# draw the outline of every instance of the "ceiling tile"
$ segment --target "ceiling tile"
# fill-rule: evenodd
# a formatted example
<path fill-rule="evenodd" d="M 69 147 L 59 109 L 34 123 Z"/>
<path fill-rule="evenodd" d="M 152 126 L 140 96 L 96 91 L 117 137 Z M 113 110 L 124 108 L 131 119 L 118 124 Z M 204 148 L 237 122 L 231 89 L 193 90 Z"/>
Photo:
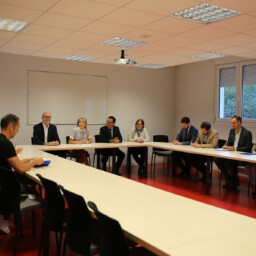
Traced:
<path fill-rule="evenodd" d="M 169 34 L 155 31 L 144 29 L 138 29 L 131 32 L 125 34 L 122 36 L 128 39 L 131 39 L 141 41 L 152 42 L 163 39 L 169 37 Z"/>
<path fill-rule="evenodd" d="M 1 51 L 8 53 L 14 54 L 25 55 L 29 55 L 33 53 L 35 51 L 32 49 L 26 49 L 14 47 L 9 47 L 5 45 L 4 46 L 0 48 Z"/>
<path fill-rule="evenodd" d="M 0 52 L 1 50 L 1 46 L 2 46 L 8 41 L 0 39 Z"/>
<path fill-rule="evenodd" d="M 139 10 L 153 13 L 163 15 L 170 15 L 178 11 L 179 11 L 192 7 L 196 5 L 196 2 L 193 0 L 181 0 L 177 1 L 163 0 L 157 0 L 157 4 L 155 0 L 136 0 L 129 3 L 131 4 L 126 5 L 127 8 L 135 9 Z"/>
<path fill-rule="evenodd" d="M 123 34 L 131 31 L 134 30 L 134 27 L 130 27 L 122 25 L 113 24 L 109 23 L 96 21 L 82 29 L 81 30 L 81 31 L 98 34 L 111 36 L 116 37 L 117 37 Z"/>
<path fill-rule="evenodd" d="M 163 39 L 159 41 L 155 42 L 156 44 L 165 45 L 169 45 L 179 47 L 183 47 L 195 44 L 202 42 L 201 40 L 200 40 L 189 38 L 184 37 L 180 36 L 170 36 L 169 38 Z"/>
<path fill-rule="evenodd" d="M 61 38 L 71 33 L 71 31 L 58 28 L 48 27 L 50 26 L 33 25 L 33 24 L 22 30 L 22 32 L 21 33 L 33 35 L 42 36 L 53 38 Z"/>
<path fill-rule="evenodd" d="M 16 36 L 18 34 L 16 32 L 4 31 L 0 31 L 0 39 L 7 40 L 8 40 Z"/>
<path fill-rule="evenodd" d="M 22 34 L 18 34 L 13 40 L 13 41 L 20 42 L 31 43 L 41 45 L 47 45 L 52 43 L 57 39 L 52 38 L 39 36 L 35 35 Z"/>
<path fill-rule="evenodd" d="M 140 27 L 152 22 L 161 18 L 161 16 L 144 12 L 129 9 L 123 8 L 121 8 L 117 10 L 108 15 L 107 15 L 100 20 L 116 24 L 128 26 Z"/>
<path fill-rule="evenodd" d="M 246 15 L 237 15 L 239 16 L 235 16 L 228 19 L 218 21 L 211 24 L 208 24 L 213 27 L 218 28 L 224 29 L 236 32 L 245 32 L 254 29 L 256 29 L 256 17 L 254 17 Z"/>
<path fill-rule="evenodd" d="M 102 57 L 106 55 L 106 53 L 99 52 L 93 51 L 89 49 L 87 49 L 83 50 L 74 52 L 74 55 L 82 56 L 95 57 L 95 58 Z"/>
<path fill-rule="evenodd" d="M 64 39 L 62 39 L 52 44 L 50 45 L 54 47 L 70 48 L 68 49 L 80 50 L 84 49 L 88 47 L 91 47 L 95 44 L 91 43 L 87 43 L 79 41 L 75 41 Z"/>
<path fill-rule="evenodd" d="M 113 6 L 94 2 L 85 0 L 71 0 L 73 1 L 67 0 L 63 0 L 59 2 L 54 6 L 54 7 L 50 9 L 50 12 L 62 14 L 71 16 L 76 17 L 80 17 L 88 19 L 98 19 L 118 8 Z"/>
<path fill-rule="evenodd" d="M 39 50 L 42 46 L 43 45 L 34 44 L 25 42 L 11 41 L 12 42 L 8 42 L 5 46 L 7 48 L 12 48 L 21 49 L 34 51 Z"/>
<path fill-rule="evenodd" d="M 224 44 L 228 44 L 233 46 L 237 46 L 250 43 L 252 42 L 256 42 L 256 37 L 254 37 L 242 34 L 236 34 L 231 36 L 220 38 L 212 41 L 215 42 Z"/>
<path fill-rule="evenodd" d="M 196 49 L 200 52 L 208 51 L 212 51 L 214 52 L 219 50 L 220 49 L 221 49 L 229 47 L 225 44 L 216 43 L 212 42 L 208 41 L 210 42 L 205 42 L 197 44 L 191 45 L 188 47 L 192 49 Z"/>
<path fill-rule="evenodd" d="M 0 4 L 0 17 L 3 18 L 14 20 L 16 20 L 26 22 L 31 22 L 42 14 L 42 12 L 40 11 L 29 9 L 13 6 L 2 4 Z"/>
<path fill-rule="evenodd" d="M 209 3 L 216 6 L 218 6 L 223 7 L 229 9 L 240 12 L 245 13 L 255 10 L 256 10 L 256 1 L 252 0 L 244 0 L 240 1 L 234 0 L 214 0 Z"/>
<path fill-rule="evenodd" d="M 190 31 L 192 29 L 199 28 L 203 26 L 204 25 L 191 21 L 189 21 L 173 17 L 167 17 L 157 21 L 145 26 L 144 28 L 166 33 L 173 34 L 178 34 L 186 31 Z"/>
<path fill-rule="evenodd" d="M 228 36 L 234 34 L 234 32 L 229 31 L 221 29 L 214 28 L 206 25 L 205 26 L 195 29 L 182 33 L 180 35 L 193 38 L 204 40 L 209 40 L 216 39 L 222 37 Z"/>
<path fill-rule="evenodd" d="M 248 49 L 237 47 L 229 47 L 227 48 L 222 49 L 218 52 L 220 53 L 229 55 L 233 55 L 235 56 L 239 54 L 241 54 L 249 51 L 247 50 L 251 48 L 248 47 Z M 255 48 L 256 50 L 256 46 L 255 44 Z"/>
<path fill-rule="evenodd" d="M 152 54 L 159 52 L 159 53 L 161 52 L 168 51 L 176 49 L 176 47 L 175 46 L 167 45 L 162 45 L 154 43 L 150 43 L 150 44 L 141 45 L 141 46 L 137 48 L 138 50 L 143 51 L 151 51 Z"/>
<path fill-rule="evenodd" d="M 65 15 L 56 14 L 52 13 L 47 13 L 43 15 L 34 22 L 34 24 L 49 26 L 57 27 L 67 29 L 73 30 L 77 30 L 82 28 L 86 25 L 92 22 L 92 20 L 79 18 L 69 16 Z"/>
<path fill-rule="evenodd" d="M 105 41 L 111 38 L 108 37 L 110 36 L 103 35 L 99 35 L 90 33 L 80 32 L 75 32 L 64 38 L 70 40 L 86 42 L 91 43 L 95 43 L 97 44 Z"/>
<path fill-rule="evenodd" d="M 42 10 L 44 11 L 48 10 L 51 6 L 58 2 L 60 0 L 0 0 L 0 3 L 5 3 L 5 4 L 17 6 L 32 9 Z"/>
<path fill-rule="evenodd" d="M 95 2 L 109 4 L 118 6 L 122 6 L 127 4 L 128 3 L 132 1 L 130 0 L 92 0 Z"/>
<path fill-rule="evenodd" d="M 74 50 L 72 49 L 59 47 L 50 46 L 43 48 L 39 51 L 42 52 L 57 54 L 58 56 L 62 56 L 63 57 L 67 55 L 75 53 L 74 52 Z"/>

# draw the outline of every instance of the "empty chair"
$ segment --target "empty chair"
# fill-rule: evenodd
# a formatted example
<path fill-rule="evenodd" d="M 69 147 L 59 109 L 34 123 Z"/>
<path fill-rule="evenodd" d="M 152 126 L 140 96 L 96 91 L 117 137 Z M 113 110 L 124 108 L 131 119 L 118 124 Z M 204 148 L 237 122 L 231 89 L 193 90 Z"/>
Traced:
<path fill-rule="evenodd" d="M 128 242 L 118 221 L 106 215 L 99 211 L 95 203 L 88 201 L 88 205 L 94 212 L 100 224 L 101 230 L 101 239 L 100 252 L 100 256 L 129 256 L 144 255 L 151 256 L 156 255 L 142 247 L 133 247 L 129 248 Z"/>
<path fill-rule="evenodd" d="M 152 151 L 151 164 L 151 170 L 152 168 L 152 162 L 154 165 L 154 172 L 155 170 L 155 162 L 156 156 L 160 156 L 165 158 L 166 156 L 168 160 L 168 170 L 169 168 L 169 157 L 171 156 L 172 152 L 173 151 L 161 149 L 153 147 Z M 163 142 L 168 143 L 169 141 L 169 139 L 167 135 L 154 135 L 153 138 L 153 142 Z"/>
<path fill-rule="evenodd" d="M 92 218 L 90 213 L 84 200 L 81 196 L 71 192 L 67 190 L 60 186 L 68 205 L 68 213 L 67 226 L 65 240 L 63 250 L 63 256 L 65 255 L 66 247 L 66 243 L 73 252 L 84 255 L 92 255 L 98 253 L 98 246 L 91 243 L 92 235 Z"/>
<path fill-rule="evenodd" d="M 22 196 L 20 193 L 21 189 L 20 184 L 16 176 L 15 172 L 1 167 L 0 170 L 0 213 L 6 216 L 8 216 L 14 213 L 14 217 L 16 225 L 16 232 L 14 244 L 13 249 L 13 255 L 16 255 L 16 251 L 18 238 L 18 231 L 20 227 L 22 236 L 22 230 L 21 213 L 27 211 L 32 211 L 33 235 L 35 235 L 34 211 L 34 210 L 42 207 L 43 205 L 42 200 L 39 198 L 31 200 L 25 195 Z"/>
<path fill-rule="evenodd" d="M 49 249 L 49 231 L 53 231 L 55 232 L 58 254 L 59 256 L 61 251 L 62 237 L 63 233 L 66 227 L 65 216 L 65 201 L 62 195 L 58 186 L 54 181 L 44 178 L 40 174 L 36 174 L 42 183 L 45 190 L 45 213 L 43 222 L 42 231 L 39 250 L 39 254 L 40 256 L 43 241 L 45 241 L 46 248 L 43 248 L 48 251 Z"/>

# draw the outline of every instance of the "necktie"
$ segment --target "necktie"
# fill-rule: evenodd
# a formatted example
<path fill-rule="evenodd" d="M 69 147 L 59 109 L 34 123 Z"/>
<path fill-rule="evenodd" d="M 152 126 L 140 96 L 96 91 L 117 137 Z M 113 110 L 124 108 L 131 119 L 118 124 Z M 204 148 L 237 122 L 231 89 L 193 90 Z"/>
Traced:
<path fill-rule="evenodd" d="M 188 134 L 188 130 L 185 130 L 185 139 L 187 139 Z"/>
<path fill-rule="evenodd" d="M 113 138 L 112 129 L 109 129 L 110 138 L 112 139 Z"/>

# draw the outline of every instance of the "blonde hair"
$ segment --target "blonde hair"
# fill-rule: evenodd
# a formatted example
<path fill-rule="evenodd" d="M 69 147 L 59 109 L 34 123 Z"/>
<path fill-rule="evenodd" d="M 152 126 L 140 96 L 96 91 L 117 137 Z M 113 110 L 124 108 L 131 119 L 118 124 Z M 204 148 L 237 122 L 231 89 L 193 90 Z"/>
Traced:
<path fill-rule="evenodd" d="M 77 123 L 77 128 L 79 125 L 80 120 L 86 121 L 85 122 L 87 125 L 87 119 L 85 118 L 78 118 Z"/>

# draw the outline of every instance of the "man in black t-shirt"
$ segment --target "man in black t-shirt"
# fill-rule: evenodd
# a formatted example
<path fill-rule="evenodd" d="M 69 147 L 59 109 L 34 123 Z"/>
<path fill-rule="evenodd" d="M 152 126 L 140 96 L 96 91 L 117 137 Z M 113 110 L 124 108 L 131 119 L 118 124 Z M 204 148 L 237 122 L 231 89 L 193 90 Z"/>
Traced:
<path fill-rule="evenodd" d="M 10 140 L 16 135 L 19 129 L 20 125 L 19 118 L 12 114 L 8 114 L 1 119 L 1 123 L 0 144 L 0 167 L 6 168 L 12 171 L 12 167 L 16 172 L 21 174 L 31 169 L 33 166 L 42 164 L 45 161 L 41 158 L 36 158 L 26 159 L 20 160 L 17 155 L 14 146 Z M 8 220 L 9 216 L 3 216 L 0 211 L 0 229 L 5 233 L 10 233 L 9 224 Z"/>

